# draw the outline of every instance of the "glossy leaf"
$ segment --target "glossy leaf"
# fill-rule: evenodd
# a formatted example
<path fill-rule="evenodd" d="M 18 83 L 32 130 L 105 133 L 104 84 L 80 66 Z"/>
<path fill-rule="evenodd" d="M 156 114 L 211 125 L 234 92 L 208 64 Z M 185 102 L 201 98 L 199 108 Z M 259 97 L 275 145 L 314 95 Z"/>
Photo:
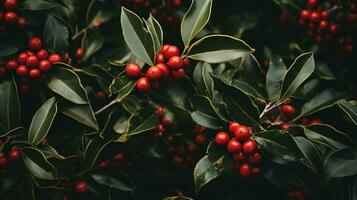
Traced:
<path fill-rule="evenodd" d="M 338 104 L 341 109 L 346 113 L 351 120 L 352 121 L 357 125 L 357 102 L 355 101 L 349 101 L 343 100 L 338 103 Z"/>
<path fill-rule="evenodd" d="M 34 177 L 41 179 L 48 180 L 52 180 L 56 178 L 55 172 L 54 171 L 54 167 L 46 160 L 44 155 L 38 150 L 32 147 L 26 147 L 22 149 L 22 155 L 25 165 Z"/>
<path fill-rule="evenodd" d="M 129 95 L 135 87 L 136 83 L 136 81 L 125 76 L 121 76 L 123 77 L 119 77 L 115 78 L 109 88 L 110 93 L 115 94 L 117 94 L 117 100 L 118 102 L 122 101 L 125 97 Z"/>
<path fill-rule="evenodd" d="M 61 110 L 62 113 L 70 117 L 80 123 L 84 125 L 92 128 L 96 130 L 99 130 L 98 124 L 92 108 L 89 104 L 79 105 L 68 103 L 66 103 L 62 105 Z"/>
<path fill-rule="evenodd" d="M 84 160 L 86 165 L 90 170 L 97 162 L 98 164 L 98 159 L 99 157 L 106 148 L 114 142 L 111 141 L 107 141 L 101 138 L 97 137 L 97 138 L 90 140 L 86 147 L 84 151 Z"/>
<path fill-rule="evenodd" d="M 304 137 L 300 136 L 296 136 L 298 137 L 294 137 L 295 142 L 302 153 L 304 160 L 303 162 L 309 167 L 316 172 L 320 171 L 322 164 L 322 159 L 319 151 L 317 147 L 310 141 Z"/>
<path fill-rule="evenodd" d="M 132 114 L 134 115 L 132 115 L 130 118 L 130 122 L 129 130 L 127 134 L 127 136 L 131 136 L 139 134 L 153 129 L 156 128 L 159 123 L 159 120 L 155 113 L 150 109 L 144 109 Z"/>
<path fill-rule="evenodd" d="M 193 44 L 188 51 L 188 57 L 189 57 L 195 60 L 198 60 L 210 63 L 219 63 L 226 62 L 240 58 L 246 56 L 254 51 L 250 46 L 243 41 L 239 39 L 230 36 L 224 35 L 211 35 L 202 38 Z"/>
<path fill-rule="evenodd" d="M 84 50 L 84 56 L 81 60 L 85 61 L 86 60 L 99 50 L 101 49 L 104 44 L 104 38 L 100 32 L 90 29 L 85 33 L 85 34 L 82 41 L 82 47 Z"/>
<path fill-rule="evenodd" d="M 213 71 L 211 65 L 207 63 L 202 62 L 198 62 L 194 70 L 193 75 L 193 80 L 196 86 L 200 93 L 201 94 L 209 96 L 207 97 L 211 97 L 213 96 L 214 88 L 214 84 L 211 74 Z"/>
<path fill-rule="evenodd" d="M 181 24 L 181 36 L 185 47 L 188 48 L 189 45 L 191 40 L 200 32 L 207 23 L 209 19 L 211 14 L 212 4 L 212 0 L 192 0 L 191 6 L 190 7 L 183 18 Z"/>
<path fill-rule="evenodd" d="M 98 183 L 102 185 L 108 186 L 111 188 L 117 189 L 117 190 L 129 192 L 134 191 L 134 188 L 133 188 L 126 183 L 123 182 L 114 177 L 109 176 L 102 174 L 92 174 L 91 177 Z"/>
<path fill-rule="evenodd" d="M 268 94 L 269 100 L 273 101 L 279 99 L 281 91 L 281 87 L 285 76 L 287 72 L 287 70 L 285 64 L 280 57 L 279 59 L 275 59 L 271 62 L 267 73 L 266 82 L 266 89 Z"/>
<path fill-rule="evenodd" d="M 43 40 L 44 47 L 48 50 L 59 53 L 63 53 L 68 50 L 67 49 L 69 44 L 68 42 L 69 36 L 69 32 L 67 28 L 63 23 L 63 22 L 59 20 L 55 17 L 51 15 L 48 15 L 45 25 L 43 35 L 44 35 Z"/>
<path fill-rule="evenodd" d="M 205 127 L 212 129 L 219 129 L 223 128 L 224 124 L 223 121 L 222 121 L 217 118 L 215 118 L 211 116 L 206 114 L 199 111 L 195 111 L 191 113 L 191 118 L 192 116 L 193 121 L 202 126 Z"/>
<path fill-rule="evenodd" d="M 304 179 L 292 169 L 285 165 L 275 165 L 270 168 L 271 169 L 265 170 L 264 171 L 264 177 L 275 185 L 279 186 L 280 187 L 288 189 L 291 188 L 303 188 L 307 187 L 307 184 L 306 184 Z"/>
<path fill-rule="evenodd" d="M 263 94 L 258 90 L 252 86 L 250 85 L 246 82 L 241 80 L 236 79 L 232 81 L 232 85 L 238 88 L 251 97 L 259 101 L 264 102 L 265 102 L 265 99 L 264 94 Z"/>
<path fill-rule="evenodd" d="M 146 23 L 146 24 L 151 35 L 154 45 L 155 52 L 157 53 L 161 51 L 161 47 L 163 44 L 163 31 L 160 24 L 159 23 L 151 14 Z"/>
<path fill-rule="evenodd" d="M 357 151 L 354 149 L 342 149 L 340 150 L 335 152 L 328 156 L 324 164 L 326 175 L 330 178 L 337 178 L 356 175 L 357 173 L 357 167 L 356 169 L 357 163 Z"/>
<path fill-rule="evenodd" d="M 20 112 L 20 104 L 18 95 L 17 88 L 15 81 L 12 77 L 1 82 L 0 83 L 0 135 L 2 135 L 1 131 L 7 132 L 19 126 L 21 110 Z"/>
<path fill-rule="evenodd" d="M 58 1 L 48 0 L 26 0 L 19 3 L 19 7 L 25 9 L 33 11 L 47 10 L 52 9 L 63 5 L 57 2 Z"/>

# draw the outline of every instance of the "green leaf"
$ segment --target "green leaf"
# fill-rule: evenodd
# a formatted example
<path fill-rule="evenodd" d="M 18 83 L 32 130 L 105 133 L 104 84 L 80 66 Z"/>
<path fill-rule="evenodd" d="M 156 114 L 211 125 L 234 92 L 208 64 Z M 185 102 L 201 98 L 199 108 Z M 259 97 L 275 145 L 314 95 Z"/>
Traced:
<path fill-rule="evenodd" d="M 95 139 L 90 140 L 86 147 L 84 151 L 84 160 L 86 165 L 90 170 L 98 161 L 98 159 L 99 157 L 105 149 L 107 149 L 109 145 L 113 144 L 113 142 L 111 141 L 107 141 L 99 137 L 93 138 Z"/>
<path fill-rule="evenodd" d="M 109 87 L 109 89 L 110 93 L 115 94 L 117 94 L 117 100 L 118 102 L 122 101 L 125 97 L 129 95 L 135 87 L 136 83 L 136 81 L 125 76 L 121 76 L 114 79 L 112 83 Z"/>
<path fill-rule="evenodd" d="M 181 36 L 186 50 L 188 48 L 191 40 L 202 30 L 209 20 L 211 14 L 212 4 L 212 0 L 192 0 L 191 6 L 184 16 L 181 23 Z"/>
<path fill-rule="evenodd" d="M 282 83 L 286 75 L 287 71 L 285 64 L 281 58 L 277 59 L 275 59 L 271 62 L 267 73 L 266 82 L 266 89 L 268 94 L 269 100 L 273 101 L 279 99 L 280 96 Z"/>
<path fill-rule="evenodd" d="M 108 186 L 111 188 L 113 188 L 121 191 L 125 191 L 129 192 L 134 191 L 134 189 L 126 183 L 125 183 L 121 181 L 116 178 L 102 174 L 92 174 L 91 177 L 98 183 L 102 185 Z"/>
<path fill-rule="evenodd" d="M 243 41 L 239 39 L 230 36 L 224 35 L 211 35 L 202 38 L 193 44 L 188 51 L 188 57 L 193 58 L 191 59 L 203 61 L 210 63 L 219 63 L 226 62 L 240 58 L 246 56 L 254 51 L 250 46 Z"/>
<path fill-rule="evenodd" d="M 155 55 L 154 44 L 150 34 L 143 26 L 143 21 L 134 13 L 126 8 L 122 7 L 121 18 L 121 24 L 123 35 L 127 45 L 133 54 L 138 58 L 144 62 L 151 66 L 154 64 L 154 59 Z"/>
<path fill-rule="evenodd" d="M 357 101 L 349 101 L 343 100 L 338 103 L 338 104 L 341 109 L 346 113 L 351 120 L 352 121 L 353 121 L 356 126 L 357 124 Z"/>
<path fill-rule="evenodd" d="M 295 98 L 307 101 L 312 99 L 314 96 L 320 92 L 320 79 L 316 78 L 306 81 L 300 88 L 294 93 L 296 94 L 293 94 L 293 98 Z"/>
<path fill-rule="evenodd" d="M 340 149 L 345 148 L 351 145 L 352 145 L 350 139 L 347 134 L 343 133 L 328 125 L 313 125 L 315 126 L 311 126 L 304 128 L 304 132 L 305 134 L 310 140 L 315 142 L 326 146 L 332 148 Z"/>
<path fill-rule="evenodd" d="M 314 71 L 315 67 L 315 62 L 312 53 L 304 53 L 297 58 L 288 70 L 284 78 L 281 91 L 281 99 L 283 99 L 287 98 L 292 95 L 306 79 L 310 77 Z"/>
<path fill-rule="evenodd" d="M 263 72 L 259 63 L 252 53 L 237 61 L 240 63 L 236 66 L 241 66 L 242 64 L 244 77 L 248 80 L 248 83 L 256 88 L 263 88 L 264 86 L 264 72 Z M 239 70 L 239 67 L 236 69 Z"/>
<path fill-rule="evenodd" d="M 348 149 L 342 149 L 331 154 L 326 158 L 324 165 L 326 175 L 330 178 L 339 178 L 348 176 L 352 176 L 357 174 L 357 151 L 354 149 L 346 148 Z"/>
<path fill-rule="evenodd" d="M 303 178 L 287 165 L 273 165 L 270 169 L 264 170 L 264 177 L 275 185 L 280 186 L 278 187 L 288 189 L 293 188 L 306 188 L 307 184 L 305 183 Z"/>
<path fill-rule="evenodd" d="M 147 21 L 146 24 L 147 28 L 148 26 L 148 31 L 150 32 L 154 45 L 155 52 L 157 53 L 161 51 L 161 47 L 163 44 L 163 31 L 158 21 L 150 14 L 150 16 Z"/>
<path fill-rule="evenodd" d="M 194 70 L 193 75 L 193 80 L 196 86 L 200 93 L 201 94 L 206 95 L 211 98 L 212 98 L 214 90 L 214 84 L 211 74 L 213 71 L 211 65 L 207 63 L 202 62 L 198 62 Z"/>
<path fill-rule="evenodd" d="M 299 149 L 292 136 L 289 134 L 276 130 L 270 130 L 272 131 L 268 131 L 257 133 L 254 138 L 261 148 L 262 149 L 272 155 L 283 159 L 289 161 L 298 161 L 302 159 L 301 153 Z"/>
<path fill-rule="evenodd" d="M 222 120 L 219 119 L 201 112 L 199 111 L 195 111 L 191 113 L 191 116 L 193 120 L 194 121 L 198 124 L 205 127 L 212 129 L 219 129 L 223 128 L 224 124 Z"/>
<path fill-rule="evenodd" d="M 51 15 L 48 15 L 45 25 L 43 35 L 43 39 L 44 47 L 48 50 L 59 53 L 63 53 L 66 52 L 69 45 L 68 41 L 69 37 L 69 32 L 67 28 L 63 23 L 63 22 Z"/>
<path fill-rule="evenodd" d="M 155 113 L 152 109 L 144 109 L 137 112 L 133 113 L 131 117 L 129 122 L 130 124 L 127 136 L 131 136 L 139 134 L 153 129 L 156 128 L 159 123 L 159 120 Z"/>
<path fill-rule="evenodd" d="M 78 75 L 72 71 L 68 69 L 61 67 L 58 66 L 60 65 L 56 65 L 57 68 L 55 72 L 48 78 L 47 82 L 47 86 L 54 92 L 68 100 L 76 104 L 88 104 L 88 98 L 85 90 L 81 83 L 81 81 Z"/>
<path fill-rule="evenodd" d="M 318 94 L 312 99 L 308 102 L 304 104 L 301 110 L 300 117 L 310 115 L 319 111 L 325 109 L 334 105 L 342 98 L 343 94 L 337 91 L 331 89 L 327 89 L 322 92 Z"/>
<path fill-rule="evenodd" d="M 49 10 L 63 5 L 55 1 L 51 0 L 26 0 L 19 3 L 19 8 L 20 8 L 33 11 Z"/>
<path fill-rule="evenodd" d="M 104 38 L 100 32 L 95 30 L 90 29 L 88 30 L 87 30 L 82 40 L 82 47 L 84 50 L 84 57 L 80 60 L 84 61 L 88 59 L 95 53 L 103 47 L 104 43 Z"/>
<path fill-rule="evenodd" d="M 229 158 L 229 156 L 224 155 L 217 160 L 213 162 L 211 162 L 208 158 L 208 156 L 204 156 L 196 165 L 194 171 L 194 180 L 196 193 L 198 193 L 200 189 L 214 179 L 221 175 L 224 170 L 227 170 L 231 168 L 232 162 Z"/>
<path fill-rule="evenodd" d="M 215 82 L 216 89 L 220 92 L 223 98 L 223 102 L 227 105 L 227 111 L 229 115 L 232 120 L 241 122 L 242 124 L 249 125 L 255 125 L 259 124 L 259 113 L 258 109 L 248 95 L 244 93 L 241 89 L 233 85 L 231 85 L 225 81 L 220 79 L 216 77 L 213 77 Z"/>
<path fill-rule="evenodd" d="M 127 133 L 129 128 L 130 122 L 129 123 L 129 118 L 127 116 L 123 115 L 122 117 L 118 119 L 118 121 L 114 124 L 113 129 L 116 133 L 121 134 Z"/>
<path fill-rule="evenodd" d="M 93 111 L 92 107 L 88 104 L 80 105 L 69 103 L 64 103 L 61 107 L 61 112 L 66 115 L 80 123 L 84 125 L 92 128 L 96 130 L 99 130 L 98 124 Z"/>
<path fill-rule="evenodd" d="M 46 160 L 44 155 L 38 150 L 32 147 L 26 147 L 22 149 L 22 155 L 25 165 L 34 177 L 41 179 L 48 180 L 52 180 L 56 178 L 55 172 L 54 171 L 54 167 Z"/>
<path fill-rule="evenodd" d="M 255 99 L 262 102 L 265 102 L 265 99 L 263 94 L 255 88 L 247 83 L 247 82 L 241 80 L 235 79 L 232 81 L 232 85 L 238 88 L 246 94 Z"/>
<path fill-rule="evenodd" d="M 29 129 L 28 136 L 28 140 L 35 145 L 39 144 L 46 136 L 48 132 L 52 125 L 54 119 L 57 112 L 57 105 L 56 100 L 53 96 L 52 98 L 48 100 L 38 109 L 33 118 Z"/>
<path fill-rule="evenodd" d="M 21 112 L 20 109 L 20 104 L 18 95 L 17 88 L 15 81 L 12 77 L 1 82 L 0 83 L 0 135 L 2 134 L 1 131 L 7 132 L 19 126 Z"/>
<path fill-rule="evenodd" d="M 296 137 L 294 137 L 295 142 L 302 153 L 302 154 L 304 157 L 304 163 L 315 172 L 319 172 L 321 168 L 322 164 L 322 159 L 318 149 L 317 148 L 313 143 L 304 137 L 298 136 Z"/>
<path fill-rule="evenodd" d="M 187 95 L 185 91 L 180 87 L 176 84 L 169 84 L 171 85 L 167 85 L 165 88 L 166 91 L 169 96 L 172 103 L 172 104 L 182 108 L 186 108 L 187 102 Z"/>

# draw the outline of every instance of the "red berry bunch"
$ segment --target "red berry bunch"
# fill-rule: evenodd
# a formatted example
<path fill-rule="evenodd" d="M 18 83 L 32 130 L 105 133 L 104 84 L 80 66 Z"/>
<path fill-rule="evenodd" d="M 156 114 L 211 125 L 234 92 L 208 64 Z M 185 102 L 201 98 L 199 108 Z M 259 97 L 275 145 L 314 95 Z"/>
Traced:
<path fill-rule="evenodd" d="M 356 12 L 357 3 L 353 2 L 349 2 L 349 8 L 347 13 L 341 9 L 333 9 L 336 7 L 341 7 L 337 1 L 307 0 L 307 8 L 302 10 L 300 14 L 299 24 L 307 28 L 307 33 L 308 37 L 314 37 L 317 44 L 328 43 L 333 41 L 341 43 L 344 48 L 348 53 L 352 52 L 353 46 L 352 35 L 345 35 L 352 33 L 351 29 L 356 30 L 357 26 L 355 25 L 357 21 L 357 10 Z"/>
<path fill-rule="evenodd" d="M 9 166 L 9 163 L 14 163 L 18 161 L 21 157 L 21 151 L 17 148 L 13 148 L 13 149 L 9 151 L 7 155 L 0 155 L 0 175 L 6 173 Z"/>
<path fill-rule="evenodd" d="M 228 127 L 229 133 L 223 131 L 216 134 L 215 139 L 215 143 L 220 146 L 224 146 L 228 149 L 226 150 L 231 153 L 234 161 L 233 170 L 238 170 L 242 177 L 248 177 L 252 175 L 258 174 L 262 171 L 257 165 L 261 163 L 262 159 L 261 155 L 258 151 L 258 146 L 254 139 L 251 138 L 251 130 L 246 126 L 240 124 L 236 122 L 231 122 Z"/>
<path fill-rule="evenodd" d="M 148 68 L 145 73 L 142 73 L 141 67 L 135 63 L 131 63 L 127 64 L 125 68 L 125 72 L 128 77 L 134 78 L 138 78 L 136 83 L 136 87 L 138 91 L 146 92 L 152 89 L 158 89 L 161 85 L 162 82 L 166 82 L 170 81 L 174 79 L 179 79 L 185 76 L 186 73 L 184 67 L 189 66 L 189 59 L 187 58 L 182 59 L 179 55 L 180 53 L 178 47 L 171 45 L 164 45 L 160 53 L 156 57 L 156 64 Z"/>
<path fill-rule="evenodd" d="M 0 5 L 0 27 L 3 27 L 0 29 L 4 29 L 6 25 L 7 26 L 16 26 L 20 28 L 22 28 L 26 26 L 27 24 L 27 20 L 24 18 L 19 16 L 17 12 L 16 11 L 18 2 L 16 1 L 18 0 L 4 0 L 3 3 L 3 5 Z"/>
<path fill-rule="evenodd" d="M 4 77 L 8 73 L 14 72 L 20 79 L 22 83 L 20 87 L 23 91 L 27 91 L 30 87 L 29 83 L 29 79 L 36 80 L 40 80 L 46 78 L 49 72 L 51 71 L 53 63 L 62 62 L 62 57 L 58 54 L 49 54 L 49 52 L 42 48 L 42 43 L 41 39 L 36 37 L 29 38 L 28 46 L 28 50 L 23 51 L 18 54 L 16 58 L 10 59 L 6 62 L 5 66 L 0 66 L 0 77 Z"/>
<path fill-rule="evenodd" d="M 106 169 L 110 167 L 111 165 L 116 166 L 120 166 L 125 159 L 125 153 L 121 152 L 120 152 L 116 154 L 115 154 L 110 161 L 108 158 L 108 160 L 104 160 L 102 161 L 98 164 L 98 168 L 102 169 Z"/>
<path fill-rule="evenodd" d="M 289 199 L 296 200 L 303 200 L 308 199 L 308 196 L 309 198 L 311 192 L 310 189 L 306 188 L 306 189 L 297 190 L 289 191 L 287 195 Z"/>

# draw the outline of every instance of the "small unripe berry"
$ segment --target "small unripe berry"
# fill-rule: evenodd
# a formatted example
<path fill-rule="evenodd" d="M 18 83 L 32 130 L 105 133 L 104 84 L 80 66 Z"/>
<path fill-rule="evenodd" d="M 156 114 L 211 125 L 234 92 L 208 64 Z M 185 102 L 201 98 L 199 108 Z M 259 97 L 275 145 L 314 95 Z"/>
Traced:
<path fill-rule="evenodd" d="M 141 72 L 141 70 L 140 66 L 134 63 L 128 63 L 126 67 L 125 68 L 125 73 L 126 73 L 128 77 L 134 78 L 139 76 Z"/>
<path fill-rule="evenodd" d="M 149 68 L 146 73 L 147 78 L 151 80 L 160 80 L 162 78 L 163 74 L 160 68 L 156 67 L 157 66 L 153 66 Z"/>
<path fill-rule="evenodd" d="M 232 139 L 228 142 L 227 147 L 228 152 L 234 153 L 240 151 L 242 147 L 241 143 L 237 140 L 236 139 Z"/>
<path fill-rule="evenodd" d="M 226 145 L 229 141 L 231 139 L 230 135 L 226 132 L 220 132 L 216 134 L 215 138 L 215 142 L 219 145 Z"/>
<path fill-rule="evenodd" d="M 42 42 L 40 38 L 36 37 L 33 37 L 29 39 L 28 45 L 31 50 L 39 50 L 42 46 Z"/>
<path fill-rule="evenodd" d="M 151 86 L 148 78 L 146 77 L 141 77 L 143 78 L 139 78 L 136 83 L 136 87 L 138 91 L 142 91 L 145 92 L 150 90 L 151 88 Z"/>
<path fill-rule="evenodd" d="M 75 191 L 78 193 L 82 194 L 87 192 L 88 188 L 86 182 L 82 181 L 81 181 L 77 183 L 76 183 L 75 187 Z"/>
<path fill-rule="evenodd" d="M 251 175 L 251 166 L 249 164 L 245 163 L 240 166 L 240 170 L 239 171 L 241 176 L 243 177 L 247 177 Z"/>
<path fill-rule="evenodd" d="M 256 151 L 257 149 L 257 144 L 254 140 L 250 139 L 248 140 L 247 141 L 243 143 L 242 147 L 242 151 L 245 153 L 250 154 Z"/>

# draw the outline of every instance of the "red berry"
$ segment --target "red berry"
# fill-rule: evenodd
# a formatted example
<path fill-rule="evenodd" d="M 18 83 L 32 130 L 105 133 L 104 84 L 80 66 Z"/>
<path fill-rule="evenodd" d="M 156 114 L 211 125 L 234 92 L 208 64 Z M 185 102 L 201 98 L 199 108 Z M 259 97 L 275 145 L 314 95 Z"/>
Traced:
<path fill-rule="evenodd" d="M 313 6 L 317 5 L 318 1 L 319 0 L 308 0 L 308 4 L 309 6 Z"/>
<path fill-rule="evenodd" d="M 233 154 L 233 159 L 236 161 L 240 161 L 240 162 L 245 160 L 245 156 L 242 152 L 238 152 L 240 153 Z"/>
<path fill-rule="evenodd" d="M 11 71 L 16 70 L 18 66 L 18 64 L 16 60 L 9 60 L 6 64 L 6 68 Z"/>
<path fill-rule="evenodd" d="M 320 19 L 320 15 L 319 12 L 315 12 L 317 11 L 313 12 L 310 14 L 310 20 L 314 22 L 316 22 Z"/>
<path fill-rule="evenodd" d="M 229 141 L 231 139 L 230 135 L 226 132 L 220 132 L 216 134 L 215 138 L 215 142 L 219 145 L 226 145 Z"/>
<path fill-rule="evenodd" d="M 160 80 L 162 78 L 163 74 L 160 68 L 156 67 L 157 66 L 153 66 L 149 68 L 146 73 L 147 78 L 151 80 Z"/>
<path fill-rule="evenodd" d="M 125 73 L 126 73 L 128 77 L 134 78 L 139 76 L 141 72 L 141 70 L 140 66 L 134 63 L 128 63 L 125 68 Z"/>
<path fill-rule="evenodd" d="M 172 123 L 167 117 L 163 117 L 161 121 L 161 125 L 162 124 L 166 126 L 170 126 Z"/>
<path fill-rule="evenodd" d="M 320 20 L 319 27 L 320 29 L 324 29 L 323 30 L 328 28 L 329 26 L 328 22 L 326 20 L 322 20 L 321 22 Z"/>
<path fill-rule="evenodd" d="M 40 60 L 44 60 L 48 59 L 48 55 L 49 56 L 47 51 L 43 49 L 42 49 L 38 51 L 36 55 L 37 55 L 37 56 Z"/>
<path fill-rule="evenodd" d="M 162 72 L 162 76 L 165 77 L 166 77 L 170 75 L 170 70 L 165 64 L 161 63 L 158 64 L 154 66 L 158 67 L 161 71 Z"/>
<path fill-rule="evenodd" d="M 0 78 L 5 77 L 7 73 L 7 69 L 4 67 L 0 66 Z M 1 81 L 1 80 L 0 79 L 0 81 Z"/>
<path fill-rule="evenodd" d="M 48 145 L 48 139 L 46 138 L 44 138 L 41 142 L 42 145 Z"/>
<path fill-rule="evenodd" d="M 38 58 L 36 57 L 38 56 L 31 55 L 27 57 L 26 62 L 26 66 L 31 69 L 34 68 L 36 68 L 38 66 L 39 62 Z"/>
<path fill-rule="evenodd" d="M 16 8 L 17 4 L 17 0 L 5 0 L 4 2 L 4 6 L 6 10 L 14 10 Z"/>
<path fill-rule="evenodd" d="M 29 39 L 28 45 L 31 50 L 39 50 L 42 46 L 42 42 L 40 38 L 36 37 L 33 37 Z"/>
<path fill-rule="evenodd" d="M 250 154 L 256 151 L 257 149 L 257 144 L 254 140 L 250 139 L 248 140 L 247 141 L 243 143 L 242 148 L 243 152 L 249 154 Z"/>
<path fill-rule="evenodd" d="M 27 24 L 27 20 L 26 19 L 22 17 L 18 17 L 17 23 L 18 27 L 22 28 L 26 26 Z"/>
<path fill-rule="evenodd" d="M 163 117 L 165 110 L 165 108 L 161 106 L 160 106 L 158 107 L 157 107 L 156 111 L 156 115 L 159 117 Z"/>
<path fill-rule="evenodd" d="M 181 57 L 178 56 L 174 56 L 170 58 L 168 62 L 168 66 L 172 69 L 178 69 L 182 67 L 183 65 L 183 61 Z"/>
<path fill-rule="evenodd" d="M 11 162 L 15 162 L 19 160 L 21 156 L 21 151 L 19 149 L 15 148 L 11 150 L 8 154 L 8 158 Z"/>
<path fill-rule="evenodd" d="M 41 60 L 39 64 L 39 69 L 43 72 L 47 72 L 51 70 L 52 66 L 51 62 L 50 62 L 47 60 Z"/>
<path fill-rule="evenodd" d="M 189 58 L 184 58 L 183 61 L 183 66 L 185 67 L 189 66 L 190 62 Z"/>
<path fill-rule="evenodd" d="M 52 64 L 55 63 L 62 62 L 62 57 L 58 54 L 51 54 L 48 58 L 48 59 Z"/>
<path fill-rule="evenodd" d="M 82 181 L 78 182 L 77 182 L 75 186 L 75 191 L 78 193 L 83 194 L 81 193 L 86 193 L 88 189 L 86 182 Z"/>
<path fill-rule="evenodd" d="M 331 30 L 329 31 L 333 33 L 336 32 L 338 27 L 336 26 L 338 25 L 332 24 L 331 24 L 329 28 Z"/>
<path fill-rule="evenodd" d="M 207 143 L 207 139 L 205 134 L 198 134 L 195 138 L 195 142 L 198 144 L 203 145 Z"/>
<path fill-rule="evenodd" d="M 151 88 L 151 86 L 148 78 L 144 77 L 140 78 L 139 78 L 136 83 L 136 86 L 137 90 L 145 92 L 150 90 Z"/>
<path fill-rule="evenodd" d="M 160 53 L 156 55 L 156 64 L 160 63 L 164 63 L 165 62 L 165 58 L 163 54 Z"/>
<path fill-rule="evenodd" d="M 121 153 L 116 153 L 118 154 L 114 155 L 113 160 L 117 162 L 121 162 L 125 159 L 125 155 L 122 151 Z"/>
<path fill-rule="evenodd" d="M 105 160 L 101 162 L 98 164 L 98 166 L 99 168 L 104 169 L 108 168 L 110 166 L 111 162 L 109 160 Z"/>
<path fill-rule="evenodd" d="M 182 0 L 172 0 L 172 4 L 175 6 L 177 6 L 177 7 L 182 5 Z"/>
<path fill-rule="evenodd" d="M 172 71 L 172 74 L 175 79 L 180 79 L 184 77 L 186 73 L 184 69 L 182 68 L 176 71 Z"/>
<path fill-rule="evenodd" d="M 261 173 L 261 169 L 257 167 L 253 167 L 252 170 L 252 174 L 256 175 Z"/>
<path fill-rule="evenodd" d="M 171 45 L 163 45 L 161 49 L 161 53 L 162 53 L 168 50 L 170 46 Z"/>
<path fill-rule="evenodd" d="M 248 157 L 248 159 L 249 163 L 254 164 L 256 164 L 261 163 L 262 159 L 262 157 L 260 153 L 257 152 L 253 154 Z"/>
<path fill-rule="evenodd" d="M 289 129 L 291 125 L 289 123 L 283 122 L 285 123 L 280 124 L 280 129 L 285 130 Z"/>
<path fill-rule="evenodd" d="M 249 139 L 251 134 L 250 131 L 249 127 L 243 126 L 242 125 L 238 127 L 234 132 L 234 134 L 235 138 L 242 142 L 243 142 Z"/>
<path fill-rule="evenodd" d="M 322 11 L 321 13 L 321 17 L 324 19 L 328 19 L 329 15 L 329 12 L 327 11 Z"/>
<path fill-rule="evenodd" d="M 25 65 L 20 65 L 17 69 L 16 71 L 17 75 L 22 77 L 27 76 L 29 71 Z"/>
<path fill-rule="evenodd" d="M 300 14 L 300 17 L 303 19 L 308 19 L 310 15 L 310 12 L 307 10 L 302 10 Z"/>
<path fill-rule="evenodd" d="M 41 77 L 41 73 L 39 69 L 31 69 L 29 72 L 29 77 L 32 78 L 40 78 Z"/>
<path fill-rule="evenodd" d="M 296 110 L 293 106 L 286 104 L 288 105 L 285 105 L 281 106 L 281 110 L 284 115 L 289 117 L 292 116 L 296 114 Z"/>
<path fill-rule="evenodd" d="M 3 17 L 3 20 L 7 23 L 16 23 L 18 19 L 18 15 L 14 12 L 10 11 L 8 12 L 6 12 Z"/>
<path fill-rule="evenodd" d="M 97 91 L 95 95 L 95 98 L 99 100 L 103 100 L 106 99 L 106 95 L 107 96 L 105 92 L 100 90 L 101 91 Z"/>
<path fill-rule="evenodd" d="M 79 60 L 83 58 L 84 54 L 84 49 L 82 48 L 78 48 L 76 51 L 76 58 Z"/>
<path fill-rule="evenodd" d="M 164 133 L 166 131 L 164 125 L 160 124 L 157 126 L 157 129 L 159 133 Z"/>
<path fill-rule="evenodd" d="M 6 167 L 6 166 L 8 163 L 8 159 L 4 156 L 0 156 L 0 168 L 2 168 Z"/>
<path fill-rule="evenodd" d="M 319 119 L 312 119 L 310 123 L 310 125 L 319 125 L 323 122 Z"/>
<path fill-rule="evenodd" d="M 172 164 L 176 166 L 179 166 L 183 164 L 183 159 L 179 156 L 174 156 L 172 159 Z"/>
<path fill-rule="evenodd" d="M 242 147 L 241 143 L 237 140 L 236 139 L 232 139 L 228 142 L 227 146 L 227 150 L 232 153 L 234 153 L 240 151 Z"/>
<path fill-rule="evenodd" d="M 169 59 L 174 56 L 179 56 L 179 51 L 178 47 L 177 47 L 173 45 L 168 46 L 170 47 L 165 48 L 164 47 L 162 52 L 167 60 L 168 59 Z"/>
<path fill-rule="evenodd" d="M 22 53 L 18 55 L 17 60 L 19 64 L 25 64 L 27 59 L 28 55 L 27 53 Z"/>
<path fill-rule="evenodd" d="M 247 177 L 251 175 L 251 166 L 249 164 L 245 163 L 240 166 L 240 170 L 239 171 L 241 176 L 243 177 Z"/>

